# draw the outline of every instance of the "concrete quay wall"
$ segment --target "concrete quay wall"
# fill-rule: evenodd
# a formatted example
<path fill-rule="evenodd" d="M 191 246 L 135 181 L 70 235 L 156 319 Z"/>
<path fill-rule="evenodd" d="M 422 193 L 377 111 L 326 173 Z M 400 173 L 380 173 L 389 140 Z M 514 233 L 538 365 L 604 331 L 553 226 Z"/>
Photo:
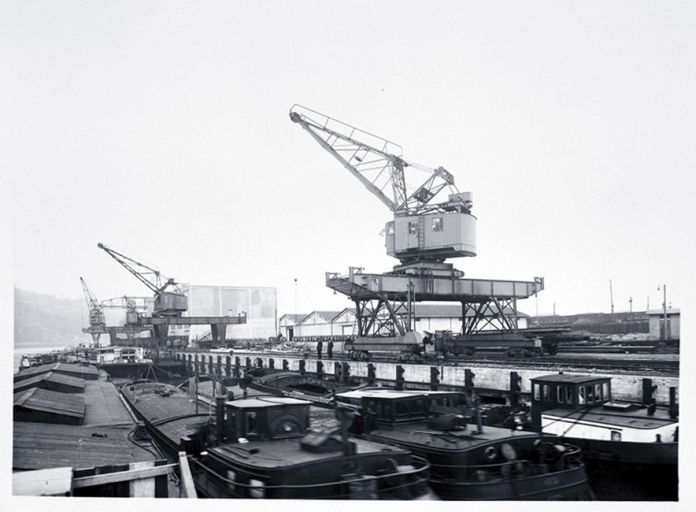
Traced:
<path fill-rule="evenodd" d="M 496 367 L 471 365 L 459 366 L 379 362 L 371 362 L 305 358 L 301 355 L 237 350 L 230 356 L 227 352 L 185 351 L 176 351 L 176 357 L 185 361 L 191 369 L 197 363 L 201 374 L 210 373 L 232 377 L 237 357 L 239 360 L 239 368 L 247 368 L 247 361 L 251 367 L 257 367 L 259 359 L 264 369 L 272 366 L 279 371 L 284 368 L 284 360 L 288 371 L 300 372 L 301 361 L 305 361 L 305 373 L 316 374 L 319 362 L 326 378 L 334 378 L 337 366 L 348 365 L 350 376 L 368 378 L 368 363 L 374 368 L 374 379 L 379 380 L 396 381 L 396 367 L 400 365 L 404 369 L 403 378 L 406 383 L 422 384 L 427 386 L 431 383 L 432 367 L 438 371 L 439 385 L 464 387 L 465 383 L 465 373 L 468 368 L 475 375 L 474 384 L 476 388 L 507 392 L 510 388 L 510 372 L 515 370 L 522 379 L 519 383 L 522 393 L 531 393 L 531 378 L 554 373 L 546 369 L 517 369 L 512 365 Z M 641 401 L 643 394 L 643 379 L 648 378 L 652 380 L 652 385 L 657 386 L 653 396 L 658 404 L 669 404 L 669 387 L 676 387 L 678 399 L 679 385 L 679 377 L 659 376 L 648 374 L 620 374 L 596 373 L 591 375 L 612 377 L 612 398 L 620 400 Z M 564 370 L 565 374 L 588 374 L 588 372 L 576 372 Z"/>

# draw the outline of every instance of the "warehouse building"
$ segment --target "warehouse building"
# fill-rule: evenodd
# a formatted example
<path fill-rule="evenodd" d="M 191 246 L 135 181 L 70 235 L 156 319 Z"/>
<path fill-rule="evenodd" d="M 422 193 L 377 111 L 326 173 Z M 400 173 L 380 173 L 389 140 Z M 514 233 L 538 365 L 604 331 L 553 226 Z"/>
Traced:
<path fill-rule="evenodd" d="M 649 328 L 649 339 L 654 340 L 680 340 L 680 310 L 676 308 L 668 308 L 666 311 L 666 330 L 665 327 L 665 312 L 663 309 L 647 311 Z"/>
<path fill-rule="evenodd" d="M 277 288 L 266 287 L 218 286 L 183 284 L 182 289 L 188 299 L 188 310 L 183 316 L 234 316 L 245 313 L 247 318 L 245 324 L 236 324 L 228 325 L 226 329 L 226 336 L 227 340 L 240 339 L 262 339 L 278 335 L 277 320 Z M 189 337 L 189 341 L 209 336 L 210 326 L 206 325 L 171 327 L 169 334 L 173 336 L 184 335 Z"/>
<path fill-rule="evenodd" d="M 300 314 L 286 314 L 282 316 L 279 320 L 279 330 L 280 334 L 288 340 L 292 340 L 296 335 L 297 326 L 301 320 L 309 315 L 305 313 Z"/>
<path fill-rule="evenodd" d="M 357 332 L 355 309 L 346 307 L 343 311 L 314 311 L 305 315 L 283 315 L 280 320 L 280 331 L 286 339 L 316 337 L 341 336 L 350 336 Z M 453 332 L 460 332 L 462 325 L 462 307 L 458 304 L 415 304 L 414 312 L 415 318 L 415 330 L 419 332 L 428 331 L 449 330 Z M 528 316 L 518 311 L 518 325 L 520 329 L 526 328 Z M 509 315 L 512 311 L 506 311 Z"/>

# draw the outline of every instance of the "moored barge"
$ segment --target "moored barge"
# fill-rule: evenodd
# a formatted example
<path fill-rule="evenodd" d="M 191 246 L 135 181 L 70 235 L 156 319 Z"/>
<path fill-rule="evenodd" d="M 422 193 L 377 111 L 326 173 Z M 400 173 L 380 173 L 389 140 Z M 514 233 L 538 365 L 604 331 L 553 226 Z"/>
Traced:
<path fill-rule="evenodd" d="M 360 406 L 360 414 L 352 430 L 371 440 L 393 444 L 409 450 L 431 462 L 431 486 L 440 498 L 454 500 L 573 500 L 592 499 L 580 450 L 571 444 L 534 433 L 487 426 L 483 428 L 479 420 L 475 425 L 467 424 L 476 414 L 465 416 L 461 413 L 471 409 L 465 394 L 452 392 L 397 390 L 370 388 L 337 395 L 337 399 Z"/>
<path fill-rule="evenodd" d="M 429 473 L 429 462 L 412 456 L 409 450 L 347 435 L 348 421 L 343 421 L 343 428 L 325 432 L 310 432 L 310 402 L 283 397 L 261 396 L 237 400 L 218 398 L 215 409 L 199 405 L 198 412 L 193 398 L 173 386 L 141 382 L 125 385 L 122 389 L 124 396 L 146 424 L 152 435 L 173 455 L 183 448 L 191 455 L 191 470 L 200 496 L 215 498 L 348 499 L 428 499 L 434 497 L 427 484 Z"/>

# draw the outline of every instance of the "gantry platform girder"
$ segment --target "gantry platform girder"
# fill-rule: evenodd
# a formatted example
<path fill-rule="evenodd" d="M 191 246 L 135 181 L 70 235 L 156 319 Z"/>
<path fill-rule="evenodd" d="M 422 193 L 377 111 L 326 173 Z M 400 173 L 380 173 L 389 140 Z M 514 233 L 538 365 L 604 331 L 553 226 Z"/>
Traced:
<path fill-rule="evenodd" d="M 401 336 L 412 330 L 414 317 L 412 305 L 417 302 L 459 302 L 462 306 L 462 334 L 473 335 L 485 330 L 493 330 L 503 332 L 517 332 L 517 300 L 528 298 L 543 290 L 544 280 L 538 277 L 533 281 L 521 281 L 461 278 L 461 273 L 454 270 L 437 274 L 396 272 L 379 274 L 365 273 L 353 266 L 348 275 L 326 272 L 326 286 L 349 297 L 355 304 L 358 333 L 358 337 L 389 336 Z"/>
<path fill-rule="evenodd" d="M 246 314 L 240 314 L 233 316 L 159 316 L 145 317 L 141 316 L 137 318 L 137 323 L 133 324 L 139 326 L 152 328 L 154 332 L 154 336 L 158 344 L 165 346 L 170 326 L 210 325 L 213 341 L 218 342 L 224 342 L 226 335 L 226 329 L 227 325 L 246 324 Z"/>

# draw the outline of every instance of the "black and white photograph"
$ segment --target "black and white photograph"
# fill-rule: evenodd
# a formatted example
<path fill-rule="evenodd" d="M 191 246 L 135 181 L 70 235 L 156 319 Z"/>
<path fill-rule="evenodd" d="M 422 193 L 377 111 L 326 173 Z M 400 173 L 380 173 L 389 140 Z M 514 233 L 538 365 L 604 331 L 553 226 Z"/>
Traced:
<path fill-rule="evenodd" d="M 695 385 L 688 372 L 692 318 L 696 165 L 696 1 L 301 1 L 5 0 L 0 5 L 0 94 L 2 239 L 5 411 L 2 426 L 6 510 L 236 510 L 311 509 L 398 506 L 429 510 L 472 502 L 476 510 L 558 510 L 560 500 L 580 510 L 687 510 L 694 501 L 690 475 Z"/>

